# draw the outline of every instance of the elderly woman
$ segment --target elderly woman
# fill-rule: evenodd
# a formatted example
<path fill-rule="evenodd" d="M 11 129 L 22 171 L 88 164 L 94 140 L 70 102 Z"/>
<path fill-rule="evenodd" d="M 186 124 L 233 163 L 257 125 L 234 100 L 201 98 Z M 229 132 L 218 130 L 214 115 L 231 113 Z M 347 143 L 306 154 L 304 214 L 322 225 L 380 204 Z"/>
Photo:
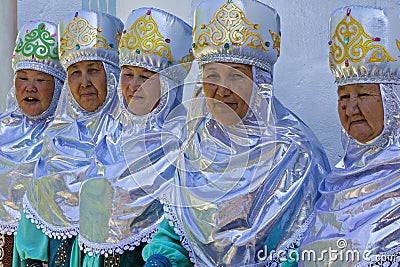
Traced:
<path fill-rule="evenodd" d="M 186 109 L 181 105 L 184 80 L 191 66 L 191 27 L 183 21 L 171 14 L 154 8 L 140 8 L 132 11 L 126 22 L 119 48 L 120 65 L 122 69 L 119 90 L 122 111 L 119 120 L 123 132 L 117 139 L 106 136 L 96 148 L 96 158 L 98 166 L 104 168 L 101 178 L 88 180 L 82 186 L 80 192 L 80 223 L 79 244 L 85 253 L 83 266 L 144 266 L 141 254 L 143 246 L 151 239 L 163 214 L 162 206 L 158 199 L 167 189 L 175 171 L 175 162 L 181 142 L 180 138 L 186 117 Z M 79 261 L 79 250 L 74 249 L 73 255 L 76 266 L 82 266 Z"/>
<path fill-rule="evenodd" d="M 14 72 L 14 86 L 11 90 L 8 109 L 0 117 L 0 175 L 1 179 L 0 194 L 1 198 L 0 213 L 0 230 L 1 234 L 0 249 L 0 266 L 11 266 L 13 239 L 13 234 L 15 234 L 22 209 L 22 199 L 33 172 L 35 162 L 38 158 L 43 142 L 43 133 L 51 122 L 55 111 L 65 77 L 65 73 L 59 61 L 57 44 L 57 25 L 46 21 L 31 21 L 21 27 L 17 37 L 14 52 L 12 58 L 12 64 Z"/>
<path fill-rule="evenodd" d="M 200 64 L 202 84 L 196 90 L 188 112 L 187 127 L 187 139 L 182 146 L 183 153 L 178 157 L 176 174 L 170 197 L 165 197 L 165 210 L 167 219 L 160 223 L 159 230 L 142 252 L 147 266 L 249 266 L 264 265 L 280 259 L 274 255 L 269 258 L 271 249 L 294 247 L 310 215 L 317 196 L 317 183 L 329 168 L 324 152 L 311 130 L 273 96 L 272 71 L 280 52 L 280 23 L 278 14 L 275 10 L 259 2 L 250 0 L 218 0 L 202 2 L 196 10 L 193 41 L 194 55 Z"/>
<path fill-rule="evenodd" d="M 320 266 L 321 262 L 327 263 L 331 266 L 384 266 L 395 266 L 396 257 L 400 252 L 400 138 L 400 89 L 398 37 L 398 30 L 400 9 L 388 9 L 358 6 L 350 6 L 338 9 L 332 14 L 330 22 L 330 66 L 338 85 L 338 112 L 343 128 L 343 138 L 344 156 L 320 185 L 321 198 L 317 203 L 315 209 L 315 217 L 310 225 L 301 248 L 300 264 L 307 266 Z M 334 250 L 333 254 L 322 253 L 323 250 Z"/>
<path fill-rule="evenodd" d="M 53 123 L 48 128 L 45 133 L 43 147 L 38 161 L 35 167 L 34 178 L 24 198 L 24 210 L 18 228 L 18 234 L 16 240 L 16 249 L 23 264 L 31 266 L 41 266 L 44 261 L 50 266 L 68 266 L 72 243 L 78 233 L 79 209 L 79 196 L 78 192 L 82 181 L 89 178 L 87 172 L 93 167 L 91 163 L 96 144 L 108 133 L 114 131 L 115 121 L 118 116 L 118 106 L 117 87 L 120 70 L 117 50 L 123 23 L 116 17 L 98 12 L 81 10 L 70 14 L 59 24 L 60 36 L 60 60 L 63 67 L 67 72 L 67 81 L 64 85 Z"/>

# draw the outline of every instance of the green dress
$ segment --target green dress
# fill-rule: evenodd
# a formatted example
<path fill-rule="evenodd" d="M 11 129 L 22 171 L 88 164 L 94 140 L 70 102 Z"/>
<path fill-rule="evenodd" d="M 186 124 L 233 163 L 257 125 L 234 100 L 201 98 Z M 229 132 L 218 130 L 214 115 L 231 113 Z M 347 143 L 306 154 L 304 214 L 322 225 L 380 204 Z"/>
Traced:
<path fill-rule="evenodd" d="M 76 238 L 72 248 L 71 259 L 70 267 L 106 267 L 142 267 L 145 263 L 142 258 L 142 250 L 145 244 L 142 243 L 141 245 L 136 247 L 134 251 L 126 251 L 122 254 L 112 255 L 106 257 L 98 255 L 89 256 L 88 254 L 83 254 L 80 250 L 78 243 Z"/>
<path fill-rule="evenodd" d="M 194 265 L 190 260 L 188 251 L 181 245 L 179 235 L 176 234 L 174 230 L 170 225 L 168 219 L 164 218 L 164 220 L 160 223 L 158 227 L 158 231 L 153 237 L 151 242 L 144 247 L 142 254 L 145 261 L 147 261 L 151 256 L 158 255 L 162 255 L 168 259 L 172 266 L 183 267 L 190 267 Z"/>
<path fill-rule="evenodd" d="M 37 228 L 36 225 L 26 218 L 25 214 L 22 214 L 17 230 L 18 234 L 15 237 L 13 259 L 13 267 L 20 267 L 28 265 L 31 266 L 41 266 L 42 262 L 48 263 L 48 267 L 57 267 L 59 266 L 66 267 L 70 265 L 70 256 L 75 237 L 64 239 L 54 239 L 50 238 Z"/>

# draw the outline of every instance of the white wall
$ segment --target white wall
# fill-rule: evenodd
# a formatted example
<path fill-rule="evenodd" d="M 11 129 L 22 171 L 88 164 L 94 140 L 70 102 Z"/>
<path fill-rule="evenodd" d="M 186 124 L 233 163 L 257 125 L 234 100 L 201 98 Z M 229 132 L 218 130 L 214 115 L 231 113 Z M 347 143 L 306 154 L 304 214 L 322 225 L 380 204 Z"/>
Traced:
<path fill-rule="evenodd" d="M 0 57 L 1 61 L 0 68 L 0 113 L 5 109 L 6 100 L 6 96 L 8 92 L 12 85 L 13 79 L 13 73 L 11 65 L 11 57 L 14 46 L 17 30 L 17 18 L 16 14 L 17 10 L 17 6 L 14 0 L 3 0 L 1 4 L 0 13 L 0 32 L 2 33 L 0 36 Z"/>
<path fill-rule="evenodd" d="M 278 10 L 281 18 L 281 56 L 276 63 L 274 83 L 275 87 L 275 94 L 285 106 L 296 113 L 306 124 L 310 126 L 324 147 L 332 165 L 338 161 L 342 153 L 340 141 L 341 129 L 336 108 L 337 101 L 334 80 L 330 72 L 328 62 L 328 17 L 335 9 L 349 4 L 379 6 L 391 6 L 400 5 L 400 0 L 354 0 L 350 1 L 338 0 L 260 0 Z M 194 9 L 202 0 L 138 0 L 134 1 L 128 0 L 117 0 L 117 14 L 124 22 L 132 9 L 144 6 L 153 6 L 175 14 L 191 24 Z"/>
<path fill-rule="evenodd" d="M 45 0 L 18 0 L 18 27 L 20 27 L 25 23 L 32 20 L 46 20 L 52 22 L 57 23 L 69 13 L 81 9 L 82 5 L 82 0 L 51 0 L 53 1 Z"/>

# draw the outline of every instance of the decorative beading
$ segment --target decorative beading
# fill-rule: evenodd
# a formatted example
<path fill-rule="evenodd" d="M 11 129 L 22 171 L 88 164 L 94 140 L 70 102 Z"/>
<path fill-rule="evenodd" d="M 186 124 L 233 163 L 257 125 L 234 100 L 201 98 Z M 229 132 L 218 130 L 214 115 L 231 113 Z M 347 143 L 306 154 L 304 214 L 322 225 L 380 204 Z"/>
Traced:
<path fill-rule="evenodd" d="M 243 11 L 233 3 L 228 1 L 215 12 L 213 18 L 206 24 L 201 24 L 200 27 L 203 30 L 200 34 L 195 44 L 194 49 L 202 48 L 206 46 L 210 46 L 210 43 L 215 46 L 225 45 L 225 49 L 229 49 L 229 44 L 240 46 L 246 44 L 247 47 L 268 51 L 268 48 L 265 44 L 261 36 L 257 31 L 260 25 L 251 23 L 246 17 Z"/>
<path fill-rule="evenodd" d="M 168 44 L 167 40 L 171 39 L 165 39 L 159 31 L 157 23 L 154 20 L 151 15 L 151 12 L 147 12 L 132 24 L 126 31 L 121 39 L 120 49 L 125 48 L 132 51 L 138 51 L 134 53 L 152 53 L 158 55 L 163 58 L 173 61 L 175 61 L 172 57 L 171 50 Z"/>
<path fill-rule="evenodd" d="M 171 227 L 173 227 L 174 230 L 176 234 L 180 236 L 180 241 L 183 247 L 188 251 L 189 255 L 190 261 L 196 265 L 194 266 L 201 266 L 197 261 L 193 250 L 192 249 L 185 230 L 184 227 L 179 220 L 175 211 L 169 203 L 166 197 L 163 197 L 163 200 L 160 202 L 163 204 L 163 208 L 165 213 L 165 218 L 167 218 Z"/>
<path fill-rule="evenodd" d="M 42 71 L 60 79 L 65 80 L 65 73 L 59 61 L 58 46 L 58 40 L 57 25 L 46 21 L 30 21 L 30 22 L 22 26 L 18 33 L 14 50 L 12 56 L 12 66 L 14 73 L 22 69 L 32 69 Z"/>
<path fill-rule="evenodd" d="M 0 225 L 0 234 L 15 235 L 17 230 L 18 224 L 18 222 L 12 223 L 6 222 L 2 222 Z"/>
<path fill-rule="evenodd" d="M 65 31 L 60 39 L 60 55 L 63 56 L 67 50 L 71 50 L 75 49 L 78 50 L 82 47 L 89 46 L 97 38 L 96 42 L 92 47 L 100 48 L 104 48 L 107 50 L 113 50 L 113 44 L 108 44 L 106 38 L 101 34 L 102 30 L 101 28 L 94 28 L 86 19 L 76 15 L 70 22 L 67 26 Z M 115 40 L 119 40 L 116 37 Z M 117 32 L 116 36 L 119 34 Z"/>
<path fill-rule="evenodd" d="M 118 66 L 119 64 L 118 51 L 118 47 L 121 36 L 121 30 L 123 27 L 123 23 L 117 18 L 106 13 L 85 10 L 81 10 L 73 13 L 68 14 L 65 19 L 59 23 L 60 36 L 60 60 L 65 70 L 71 65 L 82 60 L 99 60 Z"/>
<path fill-rule="evenodd" d="M 350 15 L 346 14 L 341 22 L 336 27 L 334 35 L 331 38 L 330 52 L 329 53 L 331 57 L 336 64 L 340 64 L 346 61 L 360 62 L 372 51 L 366 62 L 380 62 L 384 61 L 388 62 L 392 61 L 396 61 L 396 59 L 390 56 L 386 49 L 377 43 L 381 40 L 378 36 L 374 38 L 365 32 L 364 27 Z M 333 64 L 331 62 L 331 69 L 333 68 Z"/>
<path fill-rule="evenodd" d="M 244 59 L 242 64 L 251 64 L 254 62 L 259 67 L 270 72 L 280 54 L 281 33 L 280 32 L 280 19 L 278 13 L 272 8 L 258 1 L 250 0 L 216 0 L 212 2 L 202 2 L 196 9 L 194 18 L 193 39 L 192 46 L 194 55 L 201 66 L 207 63 L 219 61 L 224 62 L 235 62 L 232 60 Z"/>
<path fill-rule="evenodd" d="M 24 39 L 21 38 L 18 42 L 17 46 L 15 49 L 15 53 L 20 53 L 25 56 L 30 57 L 28 56 L 35 57 L 41 59 L 52 58 L 50 59 L 58 60 L 58 50 L 56 38 L 56 34 L 51 34 L 46 28 L 46 23 L 39 23 L 36 29 L 30 30 L 32 31 L 27 30 L 27 34 L 25 35 Z"/>
<path fill-rule="evenodd" d="M 82 251 L 90 256 L 97 255 L 102 255 L 105 257 L 107 257 L 118 254 L 122 254 L 126 251 L 132 251 L 142 243 L 149 243 L 154 235 L 157 231 L 158 224 L 156 224 L 150 227 L 136 235 L 131 236 L 128 238 L 118 242 L 119 243 L 104 243 L 100 244 L 95 242 L 92 242 L 88 240 L 81 235 L 79 235 L 78 240 L 79 246 Z"/>
<path fill-rule="evenodd" d="M 26 218 L 30 220 L 34 224 L 36 225 L 37 229 L 40 229 L 43 233 L 51 238 L 56 239 L 64 239 L 71 238 L 78 235 L 79 231 L 79 226 L 75 225 L 67 227 L 55 226 L 48 223 L 37 213 L 29 202 L 25 194 L 23 201 L 23 213 L 25 213 Z"/>
<path fill-rule="evenodd" d="M 123 31 L 119 48 L 120 67 L 125 65 L 142 67 L 155 72 L 163 71 L 163 75 L 165 75 L 179 84 L 182 84 L 187 75 L 190 70 L 194 58 L 191 47 L 190 49 L 192 28 L 186 23 L 177 17 L 164 11 L 154 8 L 140 8 L 132 11 L 127 20 Z"/>
<path fill-rule="evenodd" d="M 400 56 L 400 43 L 398 39 L 398 26 L 400 23 L 399 10 L 395 8 L 384 8 L 364 6 L 348 6 L 337 9 L 333 12 L 330 18 L 329 26 L 331 38 L 328 42 L 329 48 L 329 66 L 333 74 L 338 85 L 344 85 L 358 83 L 400 83 L 400 62 L 398 59 Z"/>

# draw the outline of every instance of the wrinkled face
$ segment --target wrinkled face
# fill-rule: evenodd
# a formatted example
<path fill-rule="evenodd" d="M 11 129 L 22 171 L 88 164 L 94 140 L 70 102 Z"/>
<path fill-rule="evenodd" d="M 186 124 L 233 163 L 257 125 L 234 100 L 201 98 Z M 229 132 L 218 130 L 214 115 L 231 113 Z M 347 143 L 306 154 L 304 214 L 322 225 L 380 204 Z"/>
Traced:
<path fill-rule="evenodd" d="M 228 126 L 238 123 L 247 113 L 251 97 L 253 84 L 252 77 L 252 67 L 249 65 L 234 63 L 223 63 L 213 62 L 204 65 L 203 74 L 203 87 L 204 93 L 207 98 L 207 105 L 214 118 L 224 125 Z"/>
<path fill-rule="evenodd" d="M 129 108 L 134 114 L 139 116 L 147 114 L 151 112 L 158 104 L 160 99 L 161 91 L 159 76 L 157 73 L 153 72 L 141 67 L 131 66 L 122 66 L 121 87 L 124 98 Z"/>
<path fill-rule="evenodd" d="M 380 92 L 379 84 L 349 84 L 351 85 L 339 86 L 338 89 L 338 111 L 341 123 L 348 134 L 361 143 L 365 143 L 375 138 L 382 132 L 384 125 L 384 113 L 381 95 Z"/>
<path fill-rule="evenodd" d="M 71 90 L 72 95 L 82 108 L 90 112 L 94 111 L 100 107 L 104 102 L 106 98 L 107 94 L 107 85 L 106 74 L 105 70 L 101 61 L 87 60 L 89 61 L 81 61 L 73 64 L 67 69 L 68 75 L 68 84 Z"/>
<path fill-rule="evenodd" d="M 40 71 L 25 69 L 17 71 L 15 79 L 15 86 L 17 103 L 24 113 L 32 116 L 36 116 L 41 114 L 47 110 L 51 103 L 54 91 L 55 84 L 54 77 L 51 75 Z"/>

